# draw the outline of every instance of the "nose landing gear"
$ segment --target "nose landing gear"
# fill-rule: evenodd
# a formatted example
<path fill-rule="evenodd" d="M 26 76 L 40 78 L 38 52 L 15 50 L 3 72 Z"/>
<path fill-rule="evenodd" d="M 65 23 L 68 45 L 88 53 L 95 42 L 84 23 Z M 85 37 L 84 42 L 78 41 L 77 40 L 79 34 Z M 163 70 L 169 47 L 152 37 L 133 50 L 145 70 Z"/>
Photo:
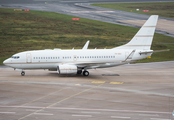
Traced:
<path fill-rule="evenodd" d="M 23 70 L 21 73 L 21 76 L 25 76 L 25 72 Z"/>

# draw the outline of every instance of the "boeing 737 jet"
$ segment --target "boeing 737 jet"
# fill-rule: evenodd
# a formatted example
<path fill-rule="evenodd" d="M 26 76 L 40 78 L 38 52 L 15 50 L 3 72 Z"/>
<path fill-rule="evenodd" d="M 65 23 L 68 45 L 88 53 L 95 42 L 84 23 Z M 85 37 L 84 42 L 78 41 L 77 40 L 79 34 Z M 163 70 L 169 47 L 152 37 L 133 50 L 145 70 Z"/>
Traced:
<path fill-rule="evenodd" d="M 158 19 L 158 15 L 153 15 L 149 17 L 149 18 L 136 34 L 132 39 L 131 41 L 124 45 L 110 49 L 87 49 L 89 44 L 89 40 L 87 42 L 83 48 L 84 49 L 80 49 L 64 50 L 58 49 L 48 50 L 50 49 L 42 50 L 38 50 L 21 52 L 13 55 L 11 58 L 9 58 L 2 63 L 6 65 L 13 68 L 16 70 L 21 71 L 21 75 L 24 76 L 25 74 L 24 70 L 43 69 L 47 69 L 51 71 L 57 71 L 58 74 L 82 74 L 82 71 L 84 76 L 88 76 L 89 74 L 88 69 L 92 69 L 101 68 L 111 67 L 125 64 L 146 58 L 150 56 L 151 56 L 154 51 L 150 49 L 151 47 L 152 42 L 157 22 Z"/>

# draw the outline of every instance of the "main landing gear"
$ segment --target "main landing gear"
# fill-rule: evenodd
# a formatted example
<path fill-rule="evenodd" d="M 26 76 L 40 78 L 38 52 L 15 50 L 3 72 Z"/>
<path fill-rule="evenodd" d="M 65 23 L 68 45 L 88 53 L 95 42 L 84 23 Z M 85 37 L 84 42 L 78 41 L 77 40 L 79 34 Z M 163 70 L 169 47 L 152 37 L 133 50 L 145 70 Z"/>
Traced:
<path fill-rule="evenodd" d="M 77 73 L 78 74 L 80 75 L 82 72 L 82 70 L 78 70 Z"/>
<path fill-rule="evenodd" d="M 25 72 L 23 70 L 21 73 L 21 76 L 25 76 Z"/>
<path fill-rule="evenodd" d="M 89 76 L 89 72 L 85 70 L 83 72 L 84 77 L 85 76 Z M 79 76 L 82 72 L 82 70 L 78 70 L 77 73 Z"/>
<path fill-rule="evenodd" d="M 83 71 L 83 75 L 85 76 L 89 76 L 89 72 L 87 71 Z"/>

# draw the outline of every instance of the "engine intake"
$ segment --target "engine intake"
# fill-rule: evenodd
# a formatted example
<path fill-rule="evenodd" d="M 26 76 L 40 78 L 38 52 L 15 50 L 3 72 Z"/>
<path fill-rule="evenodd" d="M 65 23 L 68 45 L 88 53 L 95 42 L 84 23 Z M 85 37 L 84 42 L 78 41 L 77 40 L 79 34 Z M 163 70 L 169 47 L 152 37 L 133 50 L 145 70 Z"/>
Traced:
<path fill-rule="evenodd" d="M 66 65 L 59 65 L 57 68 L 57 72 L 60 74 L 76 74 L 77 72 L 77 66 L 73 65 L 68 65 L 64 64 Z"/>

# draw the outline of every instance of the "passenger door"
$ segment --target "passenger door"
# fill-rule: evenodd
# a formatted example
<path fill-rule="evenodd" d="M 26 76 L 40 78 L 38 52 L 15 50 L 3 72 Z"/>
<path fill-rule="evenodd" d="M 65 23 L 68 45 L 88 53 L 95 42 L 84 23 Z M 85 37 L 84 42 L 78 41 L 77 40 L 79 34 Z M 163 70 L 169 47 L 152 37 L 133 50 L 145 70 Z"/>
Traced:
<path fill-rule="evenodd" d="M 26 56 L 26 61 L 27 63 L 31 63 L 32 61 L 31 53 L 27 53 Z"/>

